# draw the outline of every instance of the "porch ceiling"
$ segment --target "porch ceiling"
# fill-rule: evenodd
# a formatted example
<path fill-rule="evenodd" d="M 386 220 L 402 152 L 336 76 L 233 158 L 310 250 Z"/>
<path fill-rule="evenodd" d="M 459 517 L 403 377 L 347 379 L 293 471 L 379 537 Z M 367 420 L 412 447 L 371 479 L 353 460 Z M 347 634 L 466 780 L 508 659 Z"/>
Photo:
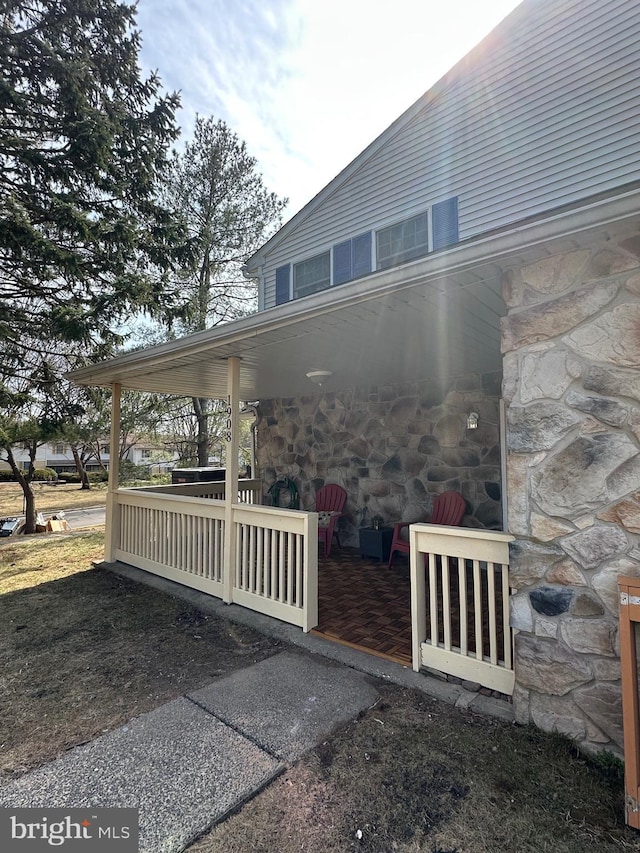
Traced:
<path fill-rule="evenodd" d="M 324 389 L 337 390 L 423 378 L 456 376 L 471 371 L 487 372 L 501 369 L 499 319 L 504 309 L 501 293 L 501 270 L 493 265 L 483 271 L 438 277 L 426 283 L 336 302 L 337 290 L 317 295 L 319 306 L 298 316 L 287 316 L 289 305 L 269 311 L 243 321 L 183 339 L 179 348 L 162 351 L 165 345 L 135 354 L 146 358 L 107 361 L 100 370 L 92 368 L 74 373 L 71 378 L 84 384 L 110 384 L 117 381 L 125 388 L 190 396 L 227 397 L 227 358 L 237 356 L 240 360 L 240 398 L 246 401 L 319 392 L 305 374 L 312 369 L 324 369 L 333 372 Z"/>
<path fill-rule="evenodd" d="M 84 386 L 120 384 L 124 388 L 181 395 L 226 398 L 228 357 L 240 358 L 240 398 L 246 401 L 318 393 L 305 374 L 314 368 L 333 371 L 324 389 L 337 390 L 429 378 L 449 377 L 501 369 L 499 321 L 505 310 L 501 295 L 504 270 L 536 261 L 555 253 L 572 250 L 638 227 L 638 189 L 631 192 L 481 239 L 391 270 L 374 273 L 366 278 L 191 336 L 74 371 L 69 378 Z"/>

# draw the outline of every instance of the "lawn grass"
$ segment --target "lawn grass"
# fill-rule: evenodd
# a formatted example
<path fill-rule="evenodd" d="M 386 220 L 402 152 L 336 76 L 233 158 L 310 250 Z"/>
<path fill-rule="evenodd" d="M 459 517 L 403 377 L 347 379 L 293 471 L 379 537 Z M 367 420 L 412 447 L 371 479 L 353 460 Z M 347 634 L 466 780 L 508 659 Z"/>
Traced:
<path fill-rule="evenodd" d="M 66 510 L 105 505 L 107 488 L 103 483 L 92 485 L 91 490 L 82 490 L 78 484 L 62 484 L 55 486 L 45 483 L 33 483 L 32 487 L 36 498 L 36 510 L 45 514 L 49 514 Z M 0 483 L 0 518 L 19 515 L 23 513 L 23 493 L 18 483 Z"/>
<path fill-rule="evenodd" d="M 65 750 L 89 740 L 187 692 L 209 684 L 214 678 L 268 657 L 281 649 L 281 644 L 247 628 L 201 612 L 181 600 L 92 565 L 91 561 L 102 557 L 102 532 L 23 538 L 0 546 L 0 783 L 59 756 Z"/>
<path fill-rule="evenodd" d="M 92 567 L 92 562 L 101 560 L 104 552 L 104 531 L 91 532 L 68 535 L 52 534 L 30 537 L 13 537 L 0 543 L 0 595 L 27 589 L 46 583 L 59 580 L 80 572 L 89 571 Z"/>

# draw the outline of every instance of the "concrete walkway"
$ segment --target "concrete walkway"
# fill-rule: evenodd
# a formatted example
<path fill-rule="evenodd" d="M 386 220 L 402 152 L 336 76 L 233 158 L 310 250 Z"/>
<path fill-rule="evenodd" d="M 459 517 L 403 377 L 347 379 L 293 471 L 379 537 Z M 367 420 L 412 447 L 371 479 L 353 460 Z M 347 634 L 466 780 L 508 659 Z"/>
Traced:
<path fill-rule="evenodd" d="M 514 710 L 509 703 L 421 673 L 301 631 L 295 627 L 235 605 L 224 605 L 220 600 L 146 572 L 115 563 L 107 569 L 178 597 L 205 612 L 242 624 L 282 641 L 293 649 L 236 672 L 138 718 L 119 728 L 0 788 L 0 807 L 135 807 L 140 811 L 140 853 L 177 853 L 268 784 L 291 763 L 376 701 L 378 679 L 419 691 L 459 708 L 512 722 Z"/>
<path fill-rule="evenodd" d="M 286 767 L 334 731 L 374 704 L 378 695 L 372 679 L 346 666 L 308 654 L 286 651 L 214 682 L 135 719 L 125 725 L 0 788 L 0 807 L 94 807 L 138 807 L 140 816 L 140 853 L 176 853 L 271 781 Z"/>

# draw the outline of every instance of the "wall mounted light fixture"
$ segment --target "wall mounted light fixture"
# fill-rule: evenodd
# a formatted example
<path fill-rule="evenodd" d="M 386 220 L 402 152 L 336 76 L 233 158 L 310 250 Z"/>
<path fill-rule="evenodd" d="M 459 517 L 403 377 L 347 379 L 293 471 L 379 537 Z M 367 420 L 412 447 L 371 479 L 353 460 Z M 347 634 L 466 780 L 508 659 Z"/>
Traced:
<path fill-rule="evenodd" d="M 478 428 L 479 416 L 478 412 L 470 412 L 467 417 L 466 425 L 469 430 Z"/>
<path fill-rule="evenodd" d="M 332 371 L 319 369 L 312 369 L 307 372 L 306 375 L 308 379 L 321 388 L 327 380 L 333 375 Z"/>

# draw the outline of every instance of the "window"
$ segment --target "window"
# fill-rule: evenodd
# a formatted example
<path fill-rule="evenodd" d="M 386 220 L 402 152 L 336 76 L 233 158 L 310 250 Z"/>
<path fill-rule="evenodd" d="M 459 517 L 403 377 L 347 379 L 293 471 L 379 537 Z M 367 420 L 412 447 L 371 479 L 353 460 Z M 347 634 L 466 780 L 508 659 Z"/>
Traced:
<path fill-rule="evenodd" d="M 288 263 L 275 269 L 275 306 L 354 280 L 371 273 L 373 269 L 383 270 L 424 256 L 429 253 L 455 245 L 459 240 L 458 215 L 458 197 L 452 197 L 435 203 L 431 208 L 378 230 L 375 239 L 376 261 L 373 260 L 373 232 L 369 231 L 335 244 L 330 249 L 294 264 Z"/>
<path fill-rule="evenodd" d="M 142 449 L 141 457 L 144 459 L 148 459 L 152 457 L 153 453 L 152 449 L 148 449 L 144 448 L 146 449 Z"/>
<path fill-rule="evenodd" d="M 328 251 L 294 265 L 293 270 L 293 293 L 295 299 L 329 288 L 331 282 L 330 259 L 330 252 Z"/>
<path fill-rule="evenodd" d="M 376 235 L 377 245 L 377 265 L 380 270 L 427 254 L 429 250 L 428 221 L 428 214 L 425 212 L 378 231 Z"/>
<path fill-rule="evenodd" d="M 429 236 L 429 215 L 427 211 L 401 221 L 378 231 L 376 235 L 377 269 L 383 269 L 424 256 L 430 252 L 453 245 L 459 241 L 458 216 L 458 200 L 456 196 L 434 204 L 431 209 L 431 228 L 432 232 L 431 243 Z"/>
<path fill-rule="evenodd" d="M 64 455 L 66 452 L 66 445 L 62 443 L 57 443 L 54 447 L 54 451 L 55 455 Z"/>

